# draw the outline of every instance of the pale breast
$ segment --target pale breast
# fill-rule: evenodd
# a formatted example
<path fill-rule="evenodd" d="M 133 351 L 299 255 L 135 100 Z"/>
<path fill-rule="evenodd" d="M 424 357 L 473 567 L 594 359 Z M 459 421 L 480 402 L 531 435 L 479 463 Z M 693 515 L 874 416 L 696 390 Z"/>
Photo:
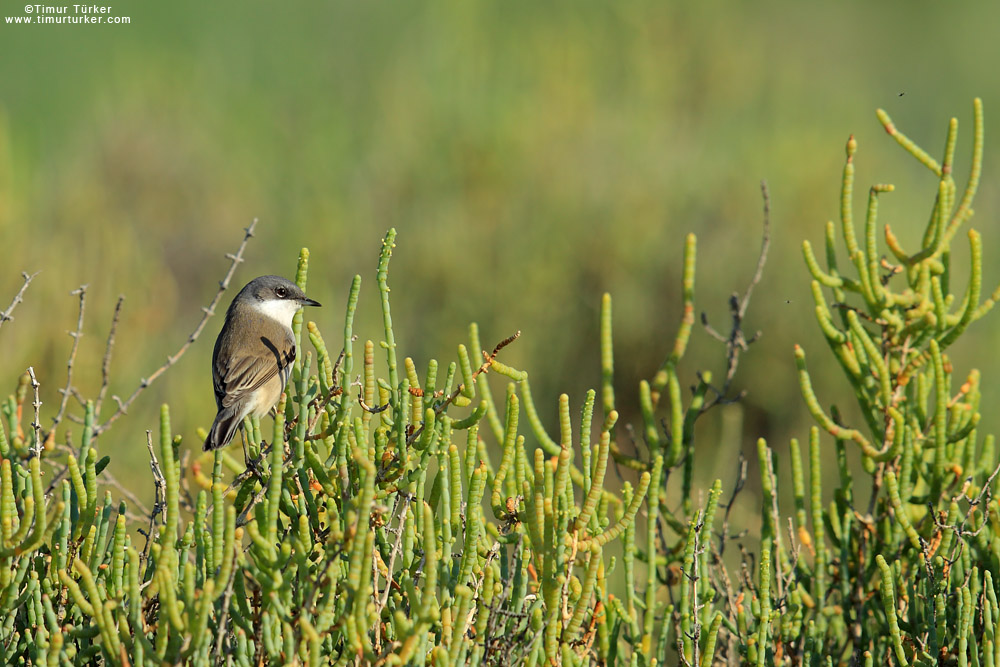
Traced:
<path fill-rule="evenodd" d="M 262 417 L 268 414 L 272 408 L 276 405 L 284 388 L 284 382 L 287 372 L 290 367 L 287 367 L 263 384 L 259 389 L 254 392 L 250 401 L 249 412 L 258 417 Z"/>

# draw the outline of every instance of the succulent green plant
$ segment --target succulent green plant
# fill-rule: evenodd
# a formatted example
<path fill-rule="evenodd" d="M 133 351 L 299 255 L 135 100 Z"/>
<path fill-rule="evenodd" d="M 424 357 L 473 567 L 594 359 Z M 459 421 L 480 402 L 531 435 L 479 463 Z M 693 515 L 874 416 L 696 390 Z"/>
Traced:
<path fill-rule="evenodd" d="M 375 282 L 383 317 L 382 340 L 355 345 L 354 318 L 363 282 L 356 276 L 347 295 L 343 334 L 332 349 L 318 327 L 297 314 L 293 327 L 301 352 L 272 423 L 247 418 L 242 436 L 247 460 L 235 458 L 236 446 L 199 456 L 187 466 L 166 405 L 161 409 L 157 448 L 148 437 L 156 501 L 140 533 L 129 530 L 130 509 L 102 485 L 107 458 L 98 459 L 97 443 L 122 410 L 102 421 L 100 399 L 82 402 L 84 432 L 79 446 L 56 444 L 64 400 L 49 432 L 43 431 L 39 385 L 31 368 L 0 408 L 0 655 L 5 664 L 682 665 L 997 664 L 1000 615 L 994 583 L 1000 566 L 1000 506 L 992 496 L 998 469 L 994 441 L 978 435 L 980 375 L 972 370 L 956 390 L 947 350 L 991 308 L 1000 290 L 981 303 L 982 241 L 970 230 L 971 276 L 963 294 L 951 293 L 951 241 L 971 213 L 982 160 L 982 104 L 976 100 L 970 182 L 958 202 L 952 171 L 958 121 L 950 122 L 943 162 L 933 160 L 878 113 L 889 134 L 940 178 L 922 248 L 909 255 L 885 226 L 890 259 L 880 255 L 877 240 L 878 198 L 892 186 L 871 187 L 863 239 L 855 235 L 852 216 L 856 143 L 851 138 L 843 178 L 840 234 L 850 260 L 844 273 L 837 267 L 837 226 L 827 224 L 825 269 L 805 242 L 818 323 L 853 390 L 862 424 L 851 426 L 819 403 L 830 382 L 810 376 L 801 347 L 794 349 L 803 396 L 816 422 L 805 458 L 797 441 L 790 443 L 790 485 L 764 439 L 757 446 L 761 491 L 759 548 L 732 568 L 730 510 L 745 481 L 746 465 L 727 501 L 719 479 L 702 495 L 695 488 L 694 422 L 711 407 L 727 400 L 740 353 L 749 344 L 740 327 L 768 251 L 767 231 L 756 275 L 743 297 L 732 302 L 733 329 L 726 337 L 726 373 L 720 386 L 704 371 L 686 397 L 679 366 L 694 328 L 695 237 L 685 239 L 680 327 L 665 361 L 636 391 L 643 448 L 632 455 L 622 451 L 614 371 L 611 297 L 604 295 L 600 313 L 602 388 L 587 392 L 574 412 L 566 394 L 553 407 L 559 429 L 548 432 L 532 396 L 528 373 L 505 364 L 501 353 L 517 333 L 484 351 L 476 324 L 447 365 L 431 359 L 421 366 L 397 353 L 387 281 L 396 232 L 390 229 L 381 248 Z M 824 436 L 836 451 L 836 476 L 821 470 Z M 305 290 L 310 254 L 302 249 L 295 280 Z M 619 487 L 608 482 L 611 464 L 633 475 Z M 678 508 L 665 502 L 670 480 L 681 487 Z M 788 487 L 794 512 L 783 517 L 778 498 Z M 489 375 L 505 380 L 502 399 L 494 395 Z"/>

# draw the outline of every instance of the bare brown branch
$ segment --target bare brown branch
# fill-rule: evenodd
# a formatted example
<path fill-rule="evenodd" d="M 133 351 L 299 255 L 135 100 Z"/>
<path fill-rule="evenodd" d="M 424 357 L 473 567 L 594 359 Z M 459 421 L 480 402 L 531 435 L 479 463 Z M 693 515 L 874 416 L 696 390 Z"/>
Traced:
<path fill-rule="evenodd" d="M 14 319 L 11 314 L 18 304 L 23 301 L 23 296 L 27 288 L 33 279 L 37 276 L 39 272 L 30 275 L 26 272 L 22 272 L 22 276 L 24 281 L 21 287 L 6 310 L 0 313 L 0 328 L 6 321 Z"/>
<path fill-rule="evenodd" d="M 86 293 L 88 285 L 84 284 L 69 294 L 79 296 L 79 305 L 77 325 L 75 331 L 67 332 L 73 338 L 73 342 L 67 363 L 67 377 L 65 387 L 59 390 L 62 397 L 60 403 L 59 408 L 53 419 L 52 425 L 45 437 L 51 437 L 64 416 L 70 396 L 73 395 L 73 369 L 82 332 L 85 313 Z"/>
<path fill-rule="evenodd" d="M 747 338 L 743 331 L 743 323 L 754 288 L 761 280 L 770 244 L 770 197 L 766 181 L 761 181 L 761 191 L 763 199 L 763 227 L 761 248 L 755 271 L 742 297 L 735 293 L 730 296 L 731 327 L 728 336 L 721 334 L 709 324 L 706 314 L 702 313 L 701 318 L 702 324 L 708 334 L 726 345 L 727 355 L 726 375 L 720 388 L 712 387 L 715 396 L 701 407 L 702 413 L 719 404 L 732 402 L 743 397 L 741 393 L 735 397 L 729 397 L 729 391 L 738 367 L 741 352 L 747 350 L 749 346 L 759 338 L 760 331 Z"/>
<path fill-rule="evenodd" d="M 120 295 L 116 304 L 107 340 L 105 354 L 102 363 L 102 384 L 97 398 L 95 402 L 95 413 L 99 415 L 103 401 L 106 395 L 109 386 L 110 378 L 110 369 L 112 353 L 118 324 L 124 299 L 124 295 Z"/>
<path fill-rule="evenodd" d="M 118 419 L 123 415 L 127 413 L 128 409 L 138 396 L 161 375 L 178 361 L 192 344 L 197 340 L 208 320 L 215 314 L 215 310 L 222 296 L 227 289 L 238 265 L 243 261 L 243 253 L 248 241 L 253 235 L 257 220 L 255 219 L 245 230 L 245 235 L 236 253 L 225 256 L 231 261 L 228 272 L 219 284 L 219 288 L 210 304 L 203 309 L 203 317 L 194 330 L 176 353 L 168 357 L 165 363 L 157 369 L 147 378 L 142 378 L 138 386 L 128 398 L 123 401 L 115 396 L 111 397 L 118 402 L 118 408 L 114 414 L 94 429 L 94 436 L 99 435 L 105 431 Z"/>
<path fill-rule="evenodd" d="M 31 447 L 32 456 L 40 457 L 42 444 L 40 417 L 40 408 L 42 404 L 39 397 L 39 384 L 35 376 L 33 367 L 28 367 L 27 371 L 33 391 L 33 398 L 34 418 L 31 426 L 33 430 L 34 437 Z"/>
<path fill-rule="evenodd" d="M 154 530 L 156 526 L 157 514 L 161 514 L 164 522 L 166 509 L 165 498 L 166 481 L 153 447 L 151 431 L 146 430 L 146 444 L 150 459 L 150 465 L 154 480 L 155 489 L 154 506 L 149 515 L 149 524 L 148 533 L 145 534 L 146 542 L 140 559 L 145 562 L 148 557 L 151 544 L 154 540 Z"/>

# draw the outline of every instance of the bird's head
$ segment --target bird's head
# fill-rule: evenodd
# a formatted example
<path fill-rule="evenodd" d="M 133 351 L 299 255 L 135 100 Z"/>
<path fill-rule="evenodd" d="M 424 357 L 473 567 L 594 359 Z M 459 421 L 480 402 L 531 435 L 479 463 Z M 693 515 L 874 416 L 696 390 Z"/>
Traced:
<path fill-rule="evenodd" d="M 246 285 L 237 297 L 235 301 L 242 301 L 247 305 L 267 316 L 279 321 L 289 327 L 293 317 L 299 308 L 306 306 L 321 306 L 319 302 L 309 298 L 305 294 L 295 283 L 282 277 L 273 275 L 269 275 L 256 278 Z"/>

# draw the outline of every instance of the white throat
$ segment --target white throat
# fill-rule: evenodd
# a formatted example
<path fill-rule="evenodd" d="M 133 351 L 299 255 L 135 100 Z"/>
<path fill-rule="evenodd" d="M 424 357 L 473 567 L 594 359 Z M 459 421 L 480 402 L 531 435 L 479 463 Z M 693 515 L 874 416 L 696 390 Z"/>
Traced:
<path fill-rule="evenodd" d="M 295 314 L 300 308 L 299 303 L 293 300 L 279 299 L 268 299 L 270 300 L 258 301 L 254 307 L 259 313 L 274 320 L 287 328 L 291 328 L 292 320 Z"/>

